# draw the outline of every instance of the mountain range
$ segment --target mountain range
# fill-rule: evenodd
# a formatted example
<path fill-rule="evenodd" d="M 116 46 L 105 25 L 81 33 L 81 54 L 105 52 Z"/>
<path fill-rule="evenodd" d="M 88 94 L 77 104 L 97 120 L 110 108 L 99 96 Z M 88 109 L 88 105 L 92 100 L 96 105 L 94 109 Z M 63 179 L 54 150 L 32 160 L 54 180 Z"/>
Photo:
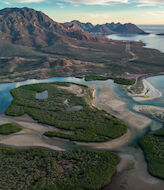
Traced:
<path fill-rule="evenodd" d="M 7 8 L 0 11 L 0 82 L 8 81 L 23 80 L 31 78 L 41 78 L 59 76 L 82 76 L 91 74 L 109 76 L 124 76 L 127 72 L 128 74 L 155 73 L 162 71 L 164 60 L 164 55 L 160 52 L 156 50 L 145 48 L 143 42 L 136 42 L 116 41 L 107 39 L 106 37 L 93 35 L 94 31 L 79 27 L 76 23 L 64 24 L 56 22 L 43 13 L 26 7 L 24 8 Z M 121 30 L 122 26 L 121 24 L 108 24 L 114 28 L 109 31 L 119 31 L 126 32 L 130 31 L 131 24 L 128 24 L 129 27 Z M 132 32 L 144 33 L 139 28 Z M 87 23 L 87 28 L 93 28 L 93 25 Z M 106 33 L 104 28 L 101 33 L 104 35 L 110 33 Z M 133 24 L 131 28 L 136 28 Z"/>
<path fill-rule="evenodd" d="M 64 23 L 66 24 L 64 25 L 71 26 L 75 26 L 79 28 L 80 29 L 84 30 L 85 32 L 89 32 L 89 33 L 102 36 L 120 33 L 129 34 L 148 34 L 134 24 L 130 23 L 123 24 L 119 23 L 108 23 L 100 25 L 99 24 L 95 25 L 94 25 L 91 23 L 83 23 L 76 20 L 73 21 Z"/>
<path fill-rule="evenodd" d="M 17 8 L 7 8 L 0 11 L 0 34 L 1 40 L 8 41 L 12 43 L 17 44 L 34 47 L 43 47 L 51 45 L 54 43 L 68 42 L 72 40 L 77 40 L 98 41 L 106 41 L 106 39 L 95 36 L 85 32 L 78 27 L 74 25 L 70 26 L 68 26 L 64 24 L 58 23 L 49 18 L 48 16 L 41 12 L 30 9 L 25 7 L 21 9 Z"/>

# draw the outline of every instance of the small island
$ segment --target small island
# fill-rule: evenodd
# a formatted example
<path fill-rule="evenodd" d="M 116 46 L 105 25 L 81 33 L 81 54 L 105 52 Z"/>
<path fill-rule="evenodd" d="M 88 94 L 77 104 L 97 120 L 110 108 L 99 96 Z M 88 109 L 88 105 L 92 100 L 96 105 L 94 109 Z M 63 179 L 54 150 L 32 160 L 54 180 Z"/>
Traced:
<path fill-rule="evenodd" d="M 143 113 L 148 114 L 161 121 L 164 122 L 164 108 L 162 107 L 153 106 L 149 105 L 138 105 L 134 106 L 134 111 L 135 109 L 138 113 L 139 112 Z"/>
<path fill-rule="evenodd" d="M 55 127 L 53 131 L 48 131 L 43 134 L 49 137 L 58 137 L 71 140 L 71 141 L 88 142 L 102 142 L 109 141 L 116 138 L 120 137 L 127 132 L 127 127 L 119 120 L 113 116 L 104 111 L 98 109 L 92 105 L 92 90 L 86 86 L 82 85 L 73 84 L 67 83 L 50 83 L 48 84 L 35 84 L 23 86 L 12 90 L 11 92 L 14 98 L 13 102 L 6 112 L 7 115 L 14 116 L 21 116 L 27 114 L 40 123 L 48 125 Z M 39 99 L 35 96 L 40 92 L 41 93 L 47 91 L 48 94 L 45 99 Z M 55 128 L 61 129 L 62 131 L 55 130 Z"/>
<path fill-rule="evenodd" d="M 148 166 L 148 170 L 150 174 L 154 176 L 159 178 L 164 179 L 164 130 L 163 128 L 157 131 L 152 134 L 146 136 L 141 139 L 139 143 L 144 152 L 145 156 Z"/>
<path fill-rule="evenodd" d="M 164 36 L 164 33 L 158 33 L 160 34 L 156 34 L 159 36 Z"/>
<path fill-rule="evenodd" d="M 15 133 L 16 133 L 22 130 L 22 128 L 12 123 L 8 123 L 6 124 L 0 125 L 0 135 L 9 135 Z"/>

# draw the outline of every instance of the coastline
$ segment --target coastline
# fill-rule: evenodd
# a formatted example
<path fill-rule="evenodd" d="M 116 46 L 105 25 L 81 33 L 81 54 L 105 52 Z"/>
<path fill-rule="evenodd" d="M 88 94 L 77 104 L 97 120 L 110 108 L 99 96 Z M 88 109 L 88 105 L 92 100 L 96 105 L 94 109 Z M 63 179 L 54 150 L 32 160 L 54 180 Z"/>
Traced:
<path fill-rule="evenodd" d="M 104 85 L 100 84 L 102 85 L 90 85 L 90 87 L 95 90 L 93 90 L 93 99 L 92 106 L 93 106 L 99 109 L 104 110 L 121 120 L 127 125 L 132 127 L 133 128 L 138 130 L 142 130 L 146 128 L 149 124 L 150 126 L 151 120 L 148 118 L 134 113 L 130 111 L 125 107 L 126 103 L 122 101 L 120 101 L 116 94 L 114 92 L 112 88 L 108 85 Z M 84 143 L 76 142 L 77 145 L 89 146 L 90 147 L 101 149 L 116 149 L 121 147 L 128 143 L 133 137 L 133 135 L 130 129 L 128 129 L 126 133 L 122 136 L 116 139 L 114 139 L 110 141 L 102 143 Z M 98 96 L 96 94 L 96 89 L 99 89 L 98 88 L 102 90 Z"/>
<path fill-rule="evenodd" d="M 65 151 L 65 149 L 60 147 L 56 145 L 52 145 L 48 143 L 42 138 L 42 134 L 47 131 L 52 130 L 54 130 L 54 128 L 50 126 L 46 126 L 38 123 L 31 118 L 27 115 L 26 115 L 19 117 L 13 117 L 2 115 L 0 115 L 0 125 L 3 124 L 10 123 L 14 123 L 22 127 L 23 128 L 20 132 L 9 135 L 1 136 L 0 134 L 0 145 L 4 145 L 5 146 L 22 148 L 24 147 L 28 148 L 33 147 L 41 147 L 57 151 Z"/>
<path fill-rule="evenodd" d="M 102 109 L 113 115 L 119 119 L 125 122 L 127 125 L 137 129 L 143 129 L 147 127 L 151 122 L 152 121 L 148 118 L 132 112 L 126 108 L 126 102 L 119 100 L 118 96 L 117 95 L 109 85 L 92 85 L 93 88 L 101 88 L 101 91 L 99 95 L 94 97 L 93 103 L 95 107 L 99 108 L 97 109 Z"/>
<path fill-rule="evenodd" d="M 155 106 L 149 105 L 135 105 L 133 109 L 138 112 L 148 114 L 155 118 L 156 119 L 160 121 L 164 122 L 164 108 L 162 107 Z"/>
<path fill-rule="evenodd" d="M 149 82 L 145 79 L 142 79 L 142 80 L 144 87 L 143 91 L 139 94 L 135 94 L 129 93 L 127 94 L 132 97 L 134 100 L 139 102 L 151 100 L 159 98 L 162 96 L 162 93 L 157 89 Z"/>

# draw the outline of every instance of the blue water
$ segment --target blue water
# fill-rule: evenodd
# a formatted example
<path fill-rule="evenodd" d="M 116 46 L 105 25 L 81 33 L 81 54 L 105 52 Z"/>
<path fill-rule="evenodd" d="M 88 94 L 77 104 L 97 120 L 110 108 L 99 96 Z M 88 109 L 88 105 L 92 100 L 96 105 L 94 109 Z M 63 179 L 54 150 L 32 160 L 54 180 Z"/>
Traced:
<path fill-rule="evenodd" d="M 4 113 L 7 109 L 11 103 L 13 98 L 11 94 L 10 93 L 11 90 L 20 86 L 26 85 L 29 84 L 41 83 L 54 82 L 73 82 L 75 83 L 87 85 L 88 84 L 107 84 L 114 85 L 112 80 L 104 81 L 93 81 L 87 82 L 83 79 L 80 79 L 72 77 L 57 77 L 55 78 L 51 78 L 47 79 L 39 80 L 34 79 L 25 81 L 24 82 L 6 83 L 0 84 L 0 114 Z"/>
<path fill-rule="evenodd" d="M 146 32 L 153 34 L 155 34 L 164 33 L 164 25 L 139 25 L 137 26 Z"/>
<path fill-rule="evenodd" d="M 149 32 L 151 34 L 147 35 L 131 34 L 117 34 L 109 35 L 108 38 L 111 39 L 116 40 L 120 40 L 137 41 L 142 41 L 145 45 L 146 48 L 151 48 L 156 49 L 162 52 L 164 52 L 164 36 L 160 36 L 155 34 L 164 33 L 164 26 L 147 26 L 143 25 L 145 26 L 141 26 L 139 27 L 145 31 L 145 32 Z"/>
<path fill-rule="evenodd" d="M 11 94 L 10 95 L 10 90 L 17 87 L 24 85 L 31 84 L 39 83 L 52 82 L 73 82 L 75 83 L 87 85 L 92 84 L 106 84 L 112 86 L 115 91 L 121 100 L 125 101 L 127 104 L 128 109 L 132 110 L 133 112 L 133 106 L 137 104 L 144 105 L 149 105 L 160 106 L 164 107 L 164 76 L 154 76 L 156 77 L 151 77 L 147 79 L 149 82 L 159 90 L 162 92 L 163 96 L 160 98 L 148 101 L 142 102 L 138 102 L 134 101 L 131 97 L 127 96 L 126 92 L 119 87 L 119 85 L 115 84 L 114 84 L 112 80 L 102 81 L 90 81 L 88 82 L 83 79 L 80 79 L 72 77 L 60 77 L 45 79 L 41 80 L 37 80 L 33 79 L 34 80 L 29 80 L 22 82 L 8 83 L 0 84 L 0 114 L 4 113 L 11 103 L 13 98 Z"/>

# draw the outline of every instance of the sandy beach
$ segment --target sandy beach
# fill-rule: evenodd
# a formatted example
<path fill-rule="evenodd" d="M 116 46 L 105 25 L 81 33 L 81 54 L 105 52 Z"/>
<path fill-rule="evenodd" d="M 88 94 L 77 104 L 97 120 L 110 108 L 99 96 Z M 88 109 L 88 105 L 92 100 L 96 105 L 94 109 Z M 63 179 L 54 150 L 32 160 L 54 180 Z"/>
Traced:
<path fill-rule="evenodd" d="M 129 95 L 136 101 L 146 101 L 154 99 L 159 98 L 162 96 L 162 93 L 157 89 L 149 82 L 145 79 L 142 80 L 144 86 L 144 90 L 139 94 L 134 94 L 128 93 L 128 95 Z"/>

